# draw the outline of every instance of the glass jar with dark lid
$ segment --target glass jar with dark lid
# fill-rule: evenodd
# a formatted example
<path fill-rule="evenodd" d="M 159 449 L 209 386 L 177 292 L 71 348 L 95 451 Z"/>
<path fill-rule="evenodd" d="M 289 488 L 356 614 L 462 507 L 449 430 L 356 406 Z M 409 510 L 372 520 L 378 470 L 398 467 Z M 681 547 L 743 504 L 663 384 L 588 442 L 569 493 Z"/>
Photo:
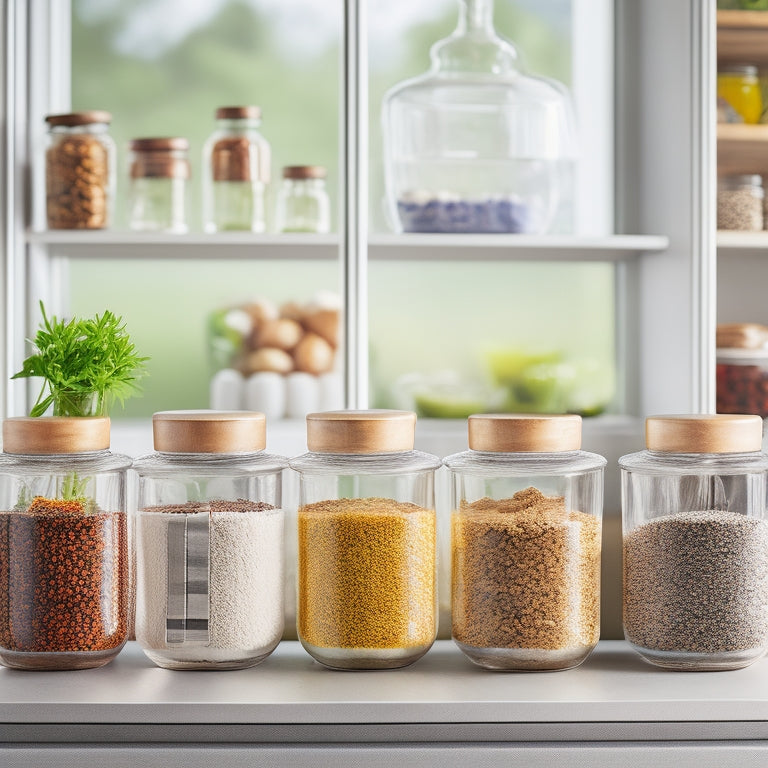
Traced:
<path fill-rule="evenodd" d="M 330 201 L 326 187 L 326 170 L 323 166 L 309 165 L 289 166 L 283 168 L 283 178 L 277 199 L 276 210 L 276 229 L 281 232 L 328 233 L 331 227 L 330 214 Z"/>
<path fill-rule="evenodd" d="M 240 230 L 262 232 L 266 229 L 266 195 L 270 179 L 271 148 L 259 129 L 261 122 L 261 109 L 257 106 L 219 107 L 216 111 L 216 128 L 206 141 L 203 150 L 203 211 L 205 231 Z"/>
<path fill-rule="evenodd" d="M 99 229 L 109 227 L 112 220 L 115 189 L 115 145 L 109 133 L 109 125 L 112 118 L 109 112 L 93 110 L 66 114 L 48 115 L 45 119 L 49 130 L 46 153 L 46 208 L 47 226 L 52 229 Z"/>
<path fill-rule="evenodd" d="M 186 191 L 191 172 L 188 157 L 189 143 L 186 138 L 175 137 L 171 138 L 141 138 L 130 141 L 130 159 L 129 226 L 133 231 L 159 231 L 175 233 L 187 232 L 186 209 Z"/>

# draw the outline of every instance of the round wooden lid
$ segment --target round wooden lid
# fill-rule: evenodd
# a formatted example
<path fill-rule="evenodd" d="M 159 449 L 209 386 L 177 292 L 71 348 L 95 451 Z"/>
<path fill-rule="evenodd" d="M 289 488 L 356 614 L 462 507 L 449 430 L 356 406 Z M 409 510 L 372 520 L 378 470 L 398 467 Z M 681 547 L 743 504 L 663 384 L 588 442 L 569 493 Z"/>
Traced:
<path fill-rule="evenodd" d="M 346 410 L 308 414 L 307 419 L 307 441 L 308 449 L 313 452 L 339 454 L 359 454 L 401 452 L 413 450 L 415 434 L 416 414 L 408 411 L 384 410 Z"/>
<path fill-rule="evenodd" d="M 649 450 L 673 453 L 736 453 L 760 451 L 762 446 L 762 419 L 756 415 L 726 414 L 689 414 L 687 415 L 669 415 L 648 417 L 646 421 L 646 445 Z"/>
<path fill-rule="evenodd" d="M 521 452 L 563 452 L 581 449 L 581 417 L 577 415 L 480 414 L 470 416 L 468 422 L 468 443 L 471 450 L 494 452 L 516 453 Z"/>
<path fill-rule="evenodd" d="M 263 413 L 247 411 L 180 410 L 159 412 L 153 415 L 153 434 L 155 451 L 172 453 L 229 453 L 252 452 L 264 450 L 266 446 L 266 418 Z"/>
<path fill-rule="evenodd" d="M 8 454 L 41 455 L 72 454 L 105 450 L 110 447 L 110 419 L 106 417 L 17 417 L 6 419 L 3 423 L 3 451 Z"/>

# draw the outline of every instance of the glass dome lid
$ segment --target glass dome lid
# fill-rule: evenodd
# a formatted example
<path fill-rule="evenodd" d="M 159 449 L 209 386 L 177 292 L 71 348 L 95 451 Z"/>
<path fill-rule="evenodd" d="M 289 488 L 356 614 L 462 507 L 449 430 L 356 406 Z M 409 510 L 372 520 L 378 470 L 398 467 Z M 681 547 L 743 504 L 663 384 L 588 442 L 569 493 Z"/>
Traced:
<path fill-rule="evenodd" d="M 383 117 L 386 182 L 390 216 L 395 227 L 406 231 L 507 232 L 542 233 L 548 230 L 566 190 L 569 166 L 577 152 L 573 111 L 567 89 L 555 81 L 522 72 L 514 46 L 494 32 L 492 0 L 461 0 L 459 22 L 454 34 L 431 47 L 432 68 L 426 73 L 396 85 L 384 96 Z"/>

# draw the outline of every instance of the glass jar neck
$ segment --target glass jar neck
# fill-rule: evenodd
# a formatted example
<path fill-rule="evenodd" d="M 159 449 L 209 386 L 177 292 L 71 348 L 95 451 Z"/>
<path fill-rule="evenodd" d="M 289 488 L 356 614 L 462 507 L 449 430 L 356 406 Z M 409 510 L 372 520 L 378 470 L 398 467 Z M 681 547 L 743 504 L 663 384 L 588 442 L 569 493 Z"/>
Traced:
<path fill-rule="evenodd" d="M 254 130 L 260 127 L 261 123 L 261 119 L 251 118 L 221 118 L 216 120 L 216 125 L 219 130 L 239 131 L 250 130 Z"/>
<path fill-rule="evenodd" d="M 457 28 L 454 34 L 463 35 L 469 32 L 481 32 L 491 36 L 495 35 L 493 24 L 493 0 L 461 0 L 459 19 Z"/>

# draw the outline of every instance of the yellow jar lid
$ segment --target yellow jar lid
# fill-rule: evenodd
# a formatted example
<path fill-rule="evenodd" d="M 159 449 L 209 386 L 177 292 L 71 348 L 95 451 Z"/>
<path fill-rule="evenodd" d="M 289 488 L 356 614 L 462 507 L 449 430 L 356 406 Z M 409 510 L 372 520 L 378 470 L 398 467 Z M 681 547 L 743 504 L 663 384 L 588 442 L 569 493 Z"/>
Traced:
<path fill-rule="evenodd" d="M 17 417 L 6 419 L 3 423 L 3 451 L 8 454 L 43 455 L 70 454 L 105 450 L 110 447 L 110 419 L 106 417 Z"/>
<path fill-rule="evenodd" d="M 728 414 L 689 414 L 687 415 L 669 415 L 648 417 L 646 421 L 646 445 L 649 450 L 673 453 L 736 453 L 760 451 L 762 446 L 762 419 L 756 415 Z"/>
<path fill-rule="evenodd" d="M 266 446 L 266 418 L 263 413 L 247 411 L 181 410 L 160 412 L 153 414 L 153 430 L 154 446 L 157 451 L 173 453 L 234 453 L 262 451 Z"/>
<path fill-rule="evenodd" d="M 414 446 L 416 417 L 414 412 L 390 410 L 346 410 L 308 414 L 307 419 L 307 447 L 312 452 L 338 454 L 366 454 L 411 451 Z"/>
<path fill-rule="evenodd" d="M 515 453 L 522 452 L 561 452 L 581 449 L 581 417 L 577 415 L 480 414 L 470 416 L 468 422 L 468 443 L 470 449 L 479 451 Z"/>

